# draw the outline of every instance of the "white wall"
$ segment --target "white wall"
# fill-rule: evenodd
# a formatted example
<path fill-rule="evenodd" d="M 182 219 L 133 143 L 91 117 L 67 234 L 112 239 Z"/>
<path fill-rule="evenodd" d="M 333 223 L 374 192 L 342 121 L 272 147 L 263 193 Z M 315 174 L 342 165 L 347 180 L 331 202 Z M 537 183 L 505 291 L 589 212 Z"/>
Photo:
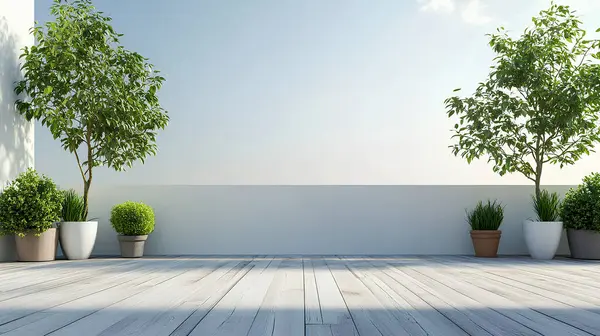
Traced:
<path fill-rule="evenodd" d="M 13 91 L 15 82 L 21 78 L 18 58 L 20 51 L 24 46 L 33 44 L 33 40 L 28 31 L 34 25 L 34 0 L 0 0 L 0 190 L 9 181 L 14 178 L 17 174 L 34 165 L 34 129 L 33 124 L 27 122 L 15 113 L 14 104 L 16 97 Z M 9 259 L 13 256 L 12 247 L 9 243 L 11 238 L 0 238 L 0 260 Z"/>
<path fill-rule="evenodd" d="M 531 186 L 155 186 L 128 187 L 97 188 L 92 191 L 90 216 L 100 218 L 99 234 L 94 254 L 99 255 L 119 254 L 118 243 L 109 222 L 111 205 L 128 200 L 143 201 L 155 208 L 156 227 L 147 244 L 147 253 L 154 255 L 205 254 L 472 254 L 472 247 L 465 218 L 465 208 L 473 206 L 478 200 L 497 198 L 506 205 L 505 221 L 501 228 L 503 232 L 500 249 L 501 254 L 527 254 L 522 232 L 522 220 L 533 216 L 530 203 Z M 549 190 L 564 192 L 569 188 L 565 186 L 549 186 Z M 559 253 L 568 254 L 564 238 Z"/>

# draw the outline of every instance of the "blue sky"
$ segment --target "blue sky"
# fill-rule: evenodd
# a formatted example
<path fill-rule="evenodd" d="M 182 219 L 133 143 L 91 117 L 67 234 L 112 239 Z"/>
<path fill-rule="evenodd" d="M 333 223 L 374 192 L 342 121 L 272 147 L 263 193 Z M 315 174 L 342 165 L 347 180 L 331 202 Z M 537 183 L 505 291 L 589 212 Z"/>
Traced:
<path fill-rule="evenodd" d="M 326 0 L 215 0 L 209 1 L 187 0 L 103 0 L 95 2 L 97 7 L 112 17 L 115 30 L 124 34 L 123 45 L 149 58 L 168 80 L 159 96 L 172 121 L 159 138 L 159 155 L 125 173 L 99 169 L 95 177 L 96 184 L 501 184 L 529 183 L 519 176 L 497 177 L 485 162 L 469 165 L 451 155 L 448 149 L 451 123 L 446 119 L 443 101 L 458 86 L 468 91 L 486 76 L 492 57 L 485 35 L 500 25 L 519 32 L 529 24 L 531 17 L 550 3 L 542 0 Z M 80 184 L 74 157 L 64 152 L 43 127 L 36 128 L 36 167 L 65 186 Z M 550 184 L 572 184 L 597 167 L 600 160 L 595 155 L 566 170 L 549 169 L 544 181 Z M 600 23 L 600 1 L 590 0 L 564 1 L 580 11 L 586 24 Z M 36 20 L 43 22 L 49 19 L 50 0 L 36 0 Z"/>

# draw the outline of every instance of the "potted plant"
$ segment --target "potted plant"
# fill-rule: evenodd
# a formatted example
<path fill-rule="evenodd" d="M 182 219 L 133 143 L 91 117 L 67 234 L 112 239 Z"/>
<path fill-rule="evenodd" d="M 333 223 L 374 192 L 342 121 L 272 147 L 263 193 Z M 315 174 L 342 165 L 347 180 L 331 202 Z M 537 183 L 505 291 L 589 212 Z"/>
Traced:
<path fill-rule="evenodd" d="M 88 259 L 93 249 L 96 240 L 98 223 L 97 221 L 87 221 L 85 214 L 85 207 L 83 197 L 78 194 L 75 190 L 71 189 L 64 192 L 64 201 L 63 201 L 61 221 L 59 225 L 59 240 L 63 251 L 68 260 L 77 260 Z"/>
<path fill-rule="evenodd" d="M 563 231 L 563 222 L 558 220 L 560 211 L 560 201 L 557 193 L 551 193 L 546 190 L 542 190 L 539 197 L 532 196 L 532 201 L 537 218 L 535 221 L 529 220 L 524 220 L 523 227 L 524 237 L 530 256 L 535 259 L 542 259 L 546 260 L 553 259 L 561 239 Z"/>
<path fill-rule="evenodd" d="M 16 84 L 15 91 L 19 98 L 15 104 L 17 112 L 28 120 L 38 120 L 49 129 L 55 139 L 59 139 L 63 148 L 74 156 L 82 183 L 84 211 L 82 219 L 87 218 L 89 206 L 88 198 L 93 179 L 94 168 L 104 166 L 120 171 L 125 170 L 139 160 L 143 163 L 146 157 L 157 153 L 156 139 L 158 130 L 165 128 L 169 120 L 167 113 L 159 104 L 158 93 L 165 80 L 148 60 L 140 54 L 125 49 L 120 43 L 121 34 L 117 33 L 110 24 L 111 19 L 95 8 L 90 0 L 55 0 L 50 10 L 56 19 L 34 27 L 31 31 L 37 43 L 33 46 L 23 48 L 22 59 L 23 79 Z"/>
<path fill-rule="evenodd" d="M 17 256 L 19 261 L 50 261 L 55 259 L 58 240 L 54 225 L 60 218 L 63 196 L 51 179 L 45 176 L 37 174 L 35 170 L 29 168 L 26 172 L 22 173 L 6 187 L 0 195 L 0 218 L 2 234 L 15 235 Z"/>
<path fill-rule="evenodd" d="M 470 233 L 476 257 L 497 257 L 497 253 L 501 236 L 501 232 L 499 228 L 503 221 L 504 217 L 504 207 L 496 201 L 490 201 L 489 199 L 485 205 L 481 200 L 472 210 L 467 210 L 467 221 L 471 228 Z"/>
<path fill-rule="evenodd" d="M 591 152 L 600 140 L 600 126 L 598 110 L 600 105 L 600 63 L 595 61 L 600 52 L 600 40 L 587 38 L 581 21 L 569 7 L 552 3 L 549 9 L 540 12 L 540 16 L 532 18 L 533 26 L 527 28 L 519 38 L 512 38 L 503 28 L 499 28 L 497 33 L 489 35 L 489 44 L 496 56 L 487 79 L 479 84 L 472 95 L 467 97 L 454 96 L 445 100 L 448 118 L 455 118 L 453 136 L 456 142 L 450 146 L 454 155 L 462 157 L 469 163 L 482 158 L 493 164 L 493 171 L 502 176 L 508 173 L 519 173 L 535 184 L 535 198 L 540 198 L 542 178 L 545 165 L 555 164 L 561 167 L 572 164 Z"/>
<path fill-rule="evenodd" d="M 110 221 L 113 227 L 118 234 L 118 239 L 120 246 L 121 256 L 127 258 L 138 258 L 143 256 L 145 244 L 149 234 L 154 231 L 155 221 L 154 213 L 152 208 L 144 203 L 128 201 L 114 206 L 111 212 L 111 216 Z"/>
<path fill-rule="evenodd" d="M 583 178 L 583 183 L 576 188 L 571 188 L 566 194 L 563 201 L 561 211 L 561 215 L 564 225 L 567 230 L 567 237 L 572 258 L 600 260 L 600 173 L 594 173 Z"/>

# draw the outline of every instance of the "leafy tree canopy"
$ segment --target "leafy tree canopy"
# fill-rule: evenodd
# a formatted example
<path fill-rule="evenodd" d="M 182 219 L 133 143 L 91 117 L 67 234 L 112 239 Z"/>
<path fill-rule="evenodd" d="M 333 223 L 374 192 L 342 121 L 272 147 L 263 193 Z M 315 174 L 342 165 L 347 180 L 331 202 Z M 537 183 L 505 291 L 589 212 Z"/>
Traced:
<path fill-rule="evenodd" d="M 95 9 L 90 0 L 55 1 L 50 12 L 56 18 L 42 26 L 36 24 L 32 31 L 38 44 L 24 48 L 21 57 L 23 61 L 24 79 L 17 84 L 15 91 L 19 94 L 24 93 L 28 97 L 17 100 L 16 105 L 19 112 L 29 120 L 36 119 L 49 128 L 55 139 L 60 139 L 63 148 L 75 155 L 84 184 L 85 213 L 87 217 L 87 205 L 88 193 L 92 180 L 94 167 L 105 165 L 119 171 L 131 167 L 134 162 L 155 154 L 157 149 L 156 142 L 157 131 L 166 127 L 169 119 L 165 110 L 160 106 L 157 94 L 164 80 L 143 55 L 123 49 L 118 40 L 121 36 L 110 25 L 111 19 Z"/>
<path fill-rule="evenodd" d="M 472 96 L 464 98 L 454 96 L 445 100 L 448 116 L 457 118 L 453 137 L 457 142 L 451 146 L 454 155 L 464 157 L 469 163 L 484 156 L 494 164 L 493 170 L 501 175 L 518 172 L 536 183 L 536 197 L 540 196 L 540 183 L 544 164 L 570 165 L 591 152 L 600 138 L 600 129 L 598 125 L 598 112 L 600 108 L 600 66 L 596 60 L 600 58 L 599 39 L 586 39 L 586 33 L 574 11 L 568 7 L 552 3 L 549 9 L 541 11 L 539 16 L 532 19 L 534 25 L 516 39 L 509 36 L 504 28 L 499 28 L 496 34 L 490 34 L 489 44 L 497 55 L 487 80 L 479 84 Z"/>

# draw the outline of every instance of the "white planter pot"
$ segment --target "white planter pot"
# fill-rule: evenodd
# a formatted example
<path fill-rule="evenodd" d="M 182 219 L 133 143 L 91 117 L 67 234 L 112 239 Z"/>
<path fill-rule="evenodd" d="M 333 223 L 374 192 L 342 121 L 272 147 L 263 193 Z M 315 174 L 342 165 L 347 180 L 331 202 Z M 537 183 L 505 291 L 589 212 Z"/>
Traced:
<path fill-rule="evenodd" d="M 535 259 L 549 260 L 554 258 L 563 232 L 563 222 L 544 222 L 525 220 L 523 224 L 523 230 L 526 243 L 530 256 Z"/>
<path fill-rule="evenodd" d="M 70 260 L 77 260 L 88 259 L 93 249 L 96 240 L 98 223 L 97 221 L 90 221 L 86 222 L 61 222 L 59 228 L 60 243 L 64 254 Z"/>

